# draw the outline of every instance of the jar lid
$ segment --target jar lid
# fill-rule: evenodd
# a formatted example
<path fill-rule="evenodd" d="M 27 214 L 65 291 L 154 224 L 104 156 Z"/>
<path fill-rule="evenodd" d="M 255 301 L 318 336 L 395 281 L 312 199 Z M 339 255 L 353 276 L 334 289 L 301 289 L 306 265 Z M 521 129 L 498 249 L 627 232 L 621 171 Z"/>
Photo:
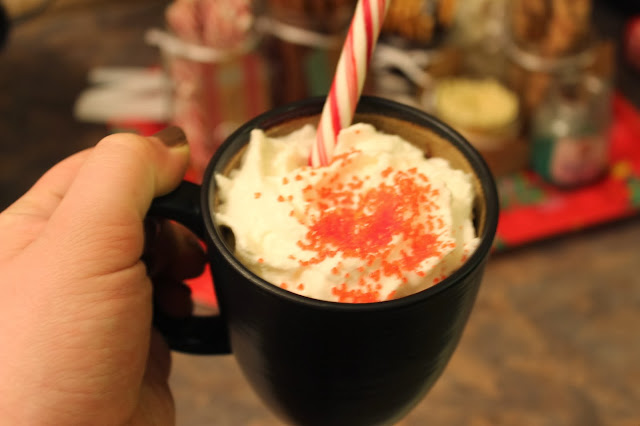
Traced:
<path fill-rule="evenodd" d="M 546 57 L 534 52 L 525 50 L 519 46 L 511 39 L 507 38 L 505 45 L 508 57 L 523 68 L 529 71 L 550 73 L 570 69 L 583 69 L 589 67 L 595 62 L 596 54 L 593 44 L 590 44 L 582 50 L 573 54 L 556 57 Z"/>

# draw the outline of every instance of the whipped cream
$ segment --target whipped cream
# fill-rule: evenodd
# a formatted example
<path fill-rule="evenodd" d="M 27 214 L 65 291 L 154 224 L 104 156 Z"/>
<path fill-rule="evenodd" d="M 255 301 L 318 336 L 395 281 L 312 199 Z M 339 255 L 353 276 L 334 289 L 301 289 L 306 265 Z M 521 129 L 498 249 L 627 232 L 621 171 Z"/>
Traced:
<path fill-rule="evenodd" d="M 235 256 L 253 272 L 273 284 L 308 297 L 330 301 L 358 303 L 383 301 L 411 294 L 434 285 L 456 270 L 477 246 L 478 242 L 472 222 L 473 188 L 470 174 L 451 168 L 446 159 L 426 158 L 423 152 L 398 136 L 381 133 L 369 124 L 358 123 L 340 131 L 331 163 L 325 167 L 308 166 L 309 153 L 315 138 L 316 130 L 310 124 L 282 138 L 269 138 L 260 130 L 254 130 L 239 167 L 226 176 L 216 175 L 220 200 L 215 213 L 215 221 L 231 229 L 235 238 Z"/>

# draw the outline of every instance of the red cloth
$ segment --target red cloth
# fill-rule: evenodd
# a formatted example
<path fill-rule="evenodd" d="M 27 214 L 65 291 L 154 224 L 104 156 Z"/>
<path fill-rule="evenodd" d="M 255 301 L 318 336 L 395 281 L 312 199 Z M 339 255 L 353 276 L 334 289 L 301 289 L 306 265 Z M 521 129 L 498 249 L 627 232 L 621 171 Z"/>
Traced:
<path fill-rule="evenodd" d="M 610 137 L 610 167 L 605 177 L 596 183 L 574 190 L 562 190 L 547 184 L 538 176 L 531 172 L 527 171 L 504 177 L 497 181 L 501 200 L 501 211 L 495 247 L 498 251 L 561 234 L 572 232 L 588 227 L 637 214 L 640 210 L 640 114 L 629 102 L 617 93 L 613 100 L 613 120 Z"/>

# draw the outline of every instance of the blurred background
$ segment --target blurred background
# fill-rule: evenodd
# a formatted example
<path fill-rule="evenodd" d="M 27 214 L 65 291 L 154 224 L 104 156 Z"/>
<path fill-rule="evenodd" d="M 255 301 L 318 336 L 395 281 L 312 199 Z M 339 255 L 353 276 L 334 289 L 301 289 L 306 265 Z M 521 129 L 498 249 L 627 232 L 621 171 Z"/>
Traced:
<path fill-rule="evenodd" d="M 482 153 L 497 178 L 502 210 L 495 248 L 478 301 L 457 352 L 436 386 L 400 425 L 640 425 L 640 339 L 635 326 L 640 320 L 640 4 L 634 0 L 392 0 L 365 84 L 364 93 L 393 99 L 430 112 L 458 130 Z M 327 92 L 356 0 L 0 0 L 0 211 L 9 205 L 54 163 L 118 130 L 150 134 L 174 122 L 184 128 L 193 148 L 189 180 L 198 181 L 209 158 L 228 134 L 248 119 L 277 105 Z M 176 353 L 172 378 L 180 425 L 280 425 L 247 386 L 232 357 L 196 357 Z M 215 298 L 205 277 L 190 282 L 200 311 L 215 311 Z"/>

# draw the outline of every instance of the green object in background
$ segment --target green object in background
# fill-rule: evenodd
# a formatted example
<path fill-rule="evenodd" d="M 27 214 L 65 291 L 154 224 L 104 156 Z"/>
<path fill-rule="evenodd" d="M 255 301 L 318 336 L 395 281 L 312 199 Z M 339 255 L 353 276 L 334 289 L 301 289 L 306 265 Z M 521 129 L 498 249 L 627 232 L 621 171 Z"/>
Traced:
<path fill-rule="evenodd" d="M 305 68 L 307 79 L 307 86 L 309 89 L 310 96 L 320 96 L 327 95 L 331 86 L 333 71 L 328 68 L 330 68 L 328 55 L 326 50 L 322 49 L 313 49 L 306 58 L 305 64 Z"/>
<path fill-rule="evenodd" d="M 517 206 L 538 205 L 544 201 L 545 193 L 539 186 L 529 180 L 527 176 L 521 173 L 500 177 L 497 181 L 498 188 L 500 195 L 500 205 L 501 209 L 509 209 Z"/>
<path fill-rule="evenodd" d="M 508 246 L 504 241 L 503 239 L 496 235 L 494 239 L 493 246 L 492 246 L 494 251 L 501 251 L 505 250 L 509 247 Z"/>
<path fill-rule="evenodd" d="M 552 177 L 550 171 L 550 167 L 554 145 L 557 139 L 550 135 L 540 135 L 533 138 L 531 160 L 533 169 L 546 180 L 551 181 Z"/>
<path fill-rule="evenodd" d="M 630 197 L 630 202 L 631 206 L 636 207 L 640 207 L 640 178 L 630 178 L 628 182 L 629 191 Z"/>

